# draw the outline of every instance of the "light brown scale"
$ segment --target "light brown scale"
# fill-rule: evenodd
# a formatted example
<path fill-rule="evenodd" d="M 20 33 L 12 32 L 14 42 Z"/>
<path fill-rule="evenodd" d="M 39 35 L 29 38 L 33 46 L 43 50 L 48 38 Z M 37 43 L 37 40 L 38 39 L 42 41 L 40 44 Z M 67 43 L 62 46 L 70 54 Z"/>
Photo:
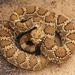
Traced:
<path fill-rule="evenodd" d="M 56 57 L 62 58 L 66 56 L 67 54 L 65 49 L 61 47 L 58 47 L 55 52 Z"/>
<path fill-rule="evenodd" d="M 72 55 L 75 50 L 75 44 L 71 42 L 67 43 L 66 45 L 69 49 L 71 53 Z"/>
<path fill-rule="evenodd" d="M 24 62 L 25 62 L 26 57 L 25 53 L 20 53 L 17 57 L 16 61 L 17 61 L 18 64 L 20 64 Z"/>
<path fill-rule="evenodd" d="M 54 26 L 49 26 L 51 25 L 47 26 L 46 26 L 45 30 L 45 34 L 48 35 L 49 34 L 50 35 L 54 35 L 55 31 Z"/>
<path fill-rule="evenodd" d="M 10 16 L 10 20 L 13 21 L 18 19 L 17 16 L 18 15 L 13 14 Z"/>
<path fill-rule="evenodd" d="M 8 24 L 11 22 L 7 21 L 4 25 L 4 27 L 8 28 L 9 29 L 13 30 L 11 26 Z"/>
<path fill-rule="evenodd" d="M 54 58 L 53 51 L 52 50 L 49 50 L 49 51 L 45 51 L 48 50 L 44 47 L 44 45 L 42 45 L 41 49 L 42 49 L 43 52 L 42 52 L 43 54 L 45 53 L 45 54 L 47 54 L 47 56 L 45 55 L 47 57 L 48 56 L 49 57 L 52 59 Z M 44 53 L 43 53 L 44 52 Z"/>
<path fill-rule="evenodd" d="M 6 30 L 2 30 L 0 36 L 2 36 L 11 37 L 11 36 Z"/>
<path fill-rule="evenodd" d="M 58 15 L 57 21 L 57 25 L 59 25 L 63 23 L 67 20 L 68 20 L 68 19 L 61 15 Z"/>
<path fill-rule="evenodd" d="M 46 37 L 44 41 L 44 44 L 47 50 L 52 50 L 52 49 L 54 45 L 54 41 L 50 38 L 48 38 Z"/>
<path fill-rule="evenodd" d="M 32 14 L 36 11 L 36 7 L 34 6 L 30 6 L 32 7 L 26 7 L 27 14 Z"/>
<path fill-rule="evenodd" d="M 1 48 L 5 48 L 4 47 L 12 44 L 12 42 L 7 40 L 2 40 L 0 41 L 1 45 L 0 43 Z"/>
<path fill-rule="evenodd" d="M 15 25 L 21 28 L 25 27 L 24 26 L 23 23 L 22 23 L 18 21 L 18 22 L 15 23 Z"/>
<path fill-rule="evenodd" d="M 38 11 L 37 12 L 38 14 L 44 16 L 42 15 L 46 15 L 44 14 L 49 10 L 45 10 L 45 9 L 40 7 Z"/>
<path fill-rule="evenodd" d="M 24 13 L 24 12 L 23 8 L 18 8 L 20 9 L 15 9 L 17 10 L 13 11 L 17 13 L 17 15 L 23 15 Z"/>
<path fill-rule="evenodd" d="M 75 27 L 70 21 L 64 28 L 66 31 L 73 30 L 75 29 Z"/>
<path fill-rule="evenodd" d="M 13 65 L 17 66 L 16 62 L 14 61 L 16 61 L 14 57 L 10 57 L 12 58 L 6 58 L 6 60 L 12 64 L 15 64 Z"/>
<path fill-rule="evenodd" d="M 15 55 L 15 51 L 18 51 L 14 48 L 10 48 L 12 49 L 8 49 L 6 52 L 7 59 L 8 58 L 9 58 L 13 56 L 14 53 Z"/>
<path fill-rule="evenodd" d="M 45 17 L 45 22 L 50 23 L 52 22 L 53 24 L 55 22 L 54 17 L 51 13 L 50 15 Z"/>

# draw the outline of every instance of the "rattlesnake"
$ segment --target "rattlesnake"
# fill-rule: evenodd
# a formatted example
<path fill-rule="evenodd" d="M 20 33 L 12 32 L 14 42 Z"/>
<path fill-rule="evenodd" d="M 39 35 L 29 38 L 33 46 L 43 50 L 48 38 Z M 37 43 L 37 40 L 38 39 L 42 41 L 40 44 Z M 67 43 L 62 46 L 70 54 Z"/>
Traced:
<path fill-rule="evenodd" d="M 35 6 L 25 6 L 27 7 L 19 8 L 15 10 L 14 11 L 10 17 L 10 22 L 9 22 L 5 25 L 2 26 L 2 29 L 0 33 L 0 40 L 1 52 L 8 62 L 12 63 L 13 64 L 18 67 L 20 67 L 24 69 L 33 70 L 39 70 L 43 68 L 48 65 L 49 61 L 49 60 L 58 64 L 63 63 L 69 59 L 73 53 L 75 49 L 75 28 L 74 26 L 68 19 L 61 15 L 57 14 L 53 12 L 49 12 L 49 11 L 41 7 Z M 16 47 L 15 43 L 14 43 L 17 36 L 22 33 L 24 32 L 28 32 L 30 30 L 34 28 L 35 26 L 36 28 L 36 29 L 31 31 L 31 33 L 30 33 L 32 37 L 32 42 L 37 44 L 41 43 L 41 48 L 40 46 L 41 54 L 36 56 L 34 55 L 29 54 L 23 51 L 22 51 Z M 55 35 L 55 31 L 57 31 L 57 32 L 60 36 L 61 37 L 62 45 L 63 46 L 59 47 L 54 43 Z M 22 23 L 23 20 L 25 20 L 27 21 Z M 23 45 L 23 43 L 20 44 Z"/>

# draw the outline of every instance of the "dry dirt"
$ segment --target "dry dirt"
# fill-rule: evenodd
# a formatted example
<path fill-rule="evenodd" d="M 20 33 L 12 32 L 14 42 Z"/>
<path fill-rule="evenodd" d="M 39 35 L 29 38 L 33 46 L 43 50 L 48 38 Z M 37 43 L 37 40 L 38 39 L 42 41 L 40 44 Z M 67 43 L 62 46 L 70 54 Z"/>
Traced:
<path fill-rule="evenodd" d="M 1 29 L 1 24 L 2 26 L 4 22 L 9 20 L 9 16 L 10 16 L 13 10 L 19 7 L 27 6 L 31 5 L 40 6 L 49 10 L 50 11 L 52 11 L 56 13 L 64 15 L 66 17 L 74 23 L 75 26 L 75 0 L 0 0 L 0 31 Z M 7 62 L 1 54 L 1 51 L 0 54 L 0 75 L 75 75 L 75 52 L 73 55 L 66 63 L 59 65 L 52 63 L 51 63 L 45 68 L 39 71 L 30 71 L 21 69 L 14 66 Z"/>

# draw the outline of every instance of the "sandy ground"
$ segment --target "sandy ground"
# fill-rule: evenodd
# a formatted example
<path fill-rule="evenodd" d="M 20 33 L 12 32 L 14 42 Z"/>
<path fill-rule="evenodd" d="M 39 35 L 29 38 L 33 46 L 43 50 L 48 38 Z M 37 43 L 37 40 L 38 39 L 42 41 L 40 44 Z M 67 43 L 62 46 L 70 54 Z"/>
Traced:
<path fill-rule="evenodd" d="M 27 6 L 28 4 L 28 6 L 31 5 L 40 6 L 49 10 L 50 11 L 52 11 L 59 14 L 63 15 L 73 22 L 75 26 L 75 0 L 0 0 L 0 31 L 1 29 L 1 25 L 3 25 L 4 21 L 5 21 L 9 20 L 9 16 L 10 16 L 13 10 L 19 7 Z M 45 68 L 39 71 L 30 71 L 21 69 L 14 66 L 8 63 L 1 54 L 1 51 L 0 54 L 0 75 L 75 75 L 75 52 L 73 55 L 66 63 L 59 65 L 52 63 L 51 63 Z"/>

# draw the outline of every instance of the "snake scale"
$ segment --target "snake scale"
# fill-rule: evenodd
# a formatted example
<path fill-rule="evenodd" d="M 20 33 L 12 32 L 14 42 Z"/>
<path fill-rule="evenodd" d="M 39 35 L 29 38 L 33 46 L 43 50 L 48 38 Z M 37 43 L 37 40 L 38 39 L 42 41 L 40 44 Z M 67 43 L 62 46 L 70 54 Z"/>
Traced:
<path fill-rule="evenodd" d="M 3 24 L 2 29 L 0 33 L 0 47 L 2 55 L 6 58 L 7 61 L 14 65 L 18 67 L 20 67 L 24 69 L 33 70 L 39 70 L 47 66 L 49 62 L 50 61 L 51 61 L 58 64 L 64 63 L 66 61 L 73 55 L 75 48 L 75 28 L 73 24 L 68 19 L 62 15 L 54 13 L 55 12 L 50 12 L 47 10 L 41 7 L 35 6 L 28 6 L 20 8 L 19 8 L 15 10 L 14 11 L 11 15 L 10 17 L 10 21 L 4 25 Z M 31 36 L 31 39 L 30 39 L 35 45 L 35 43 L 38 44 L 40 43 L 42 45 L 40 46 L 41 54 L 39 55 L 35 55 L 29 54 L 19 49 L 15 44 L 15 40 L 18 35 L 22 33 L 27 32 L 34 28 L 35 26 L 35 29 L 31 31 L 29 35 Z M 57 46 L 55 42 L 54 43 L 55 35 L 55 31 L 59 34 L 61 39 L 62 45 L 61 47 Z M 21 47 L 27 47 L 25 42 L 26 42 L 28 35 L 25 35 L 25 38 L 22 38 L 20 41 Z M 23 21 L 25 20 L 25 22 L 21 22 Z"/>

